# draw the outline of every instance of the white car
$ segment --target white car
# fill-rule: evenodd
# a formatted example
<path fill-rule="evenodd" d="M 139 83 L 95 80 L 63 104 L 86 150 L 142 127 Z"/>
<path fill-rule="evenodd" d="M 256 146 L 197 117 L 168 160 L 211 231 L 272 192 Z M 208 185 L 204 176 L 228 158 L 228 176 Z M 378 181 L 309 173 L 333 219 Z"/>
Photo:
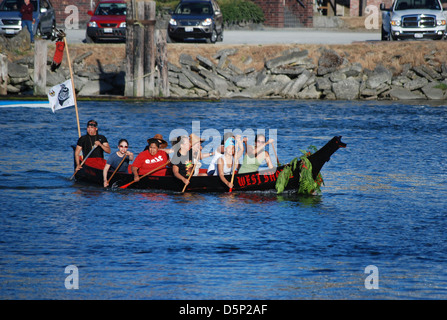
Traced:
<path fill-rule="evenodd" d="M 383 2 L 380 6 L 382 13 L 382 40 L 417 39 L 443 39 L 446 33 L 446 20 L 445 13 L 440 0 L 395 0 L 391 8 L 385 8 Z"/>

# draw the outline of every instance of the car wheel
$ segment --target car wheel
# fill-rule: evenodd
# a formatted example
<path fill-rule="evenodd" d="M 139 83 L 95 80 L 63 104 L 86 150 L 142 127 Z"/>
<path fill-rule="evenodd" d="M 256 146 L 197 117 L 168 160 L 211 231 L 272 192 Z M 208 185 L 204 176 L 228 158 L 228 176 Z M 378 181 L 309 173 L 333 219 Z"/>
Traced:
<path fill-rule="evenodd" d="M 170 34 L 167 34 L 166 41 L 168 43 L 175 43 L 176 42 L 175 39 L 172 38 L 168 35 Z"/>
<path fill-rule="evenodd" d="M 390 36 L 385 30 L 382 25 L 381 32 L 381 40 L 384 41 L 388 41 Z"/>
<path fill-rule="evenodd" d="M 42 35 L 41 28 L 40 24 L 39 24 L 36 29 L 36 31 L 35 36 L 41 38 L 42 38 Z"/>
<path fill-rule="evenodd" d="M 222 42 L 223 40 L 224 34 L 223 36 L 224 31 L 223 26 L 221 30 L 221 31 L 217 38 L 218 43 L 219 42 Z"/>
<path fill-rule="evenodd" d="M 94 39 L 90 37 L 86 34 L 85 39 L 86 43 L 95 43 Z"/>
<path fill-rule="evenodd" d="M 212 44 L 216 43 L 218 35 L 217 37 L 217 32 L 214 27 L 211 35 L 210 38 L 207 38 L 207 43 L 214 43 Z"/>

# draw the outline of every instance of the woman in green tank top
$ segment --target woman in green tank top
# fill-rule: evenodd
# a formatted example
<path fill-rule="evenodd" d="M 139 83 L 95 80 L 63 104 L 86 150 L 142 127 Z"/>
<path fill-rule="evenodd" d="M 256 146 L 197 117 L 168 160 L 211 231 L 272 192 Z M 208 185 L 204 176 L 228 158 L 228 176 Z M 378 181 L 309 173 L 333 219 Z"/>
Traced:
<path fill-rule="evenodd" d="M 274 167 L 268 152 L 265 149 L 266 145 L 275 141 L 270 138 L 266 143 L 264 135 L 260 134 L 261 135 L 256 135 L 255 140 L 255 147 L 246 145 L 246 152 L 241 166 L 238 171 L 238 173 L 245 173 L 254 172 L 258 171 L 260 165 L 265 161 L 270 169 Z M 247 139 L 244 137 L 244 143 L 247 144 Z"/>

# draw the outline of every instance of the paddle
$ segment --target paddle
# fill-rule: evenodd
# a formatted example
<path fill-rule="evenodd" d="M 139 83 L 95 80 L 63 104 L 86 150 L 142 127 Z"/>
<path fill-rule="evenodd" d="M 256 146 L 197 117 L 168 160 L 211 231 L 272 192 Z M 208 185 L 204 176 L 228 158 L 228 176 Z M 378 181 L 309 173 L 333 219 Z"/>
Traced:
<path fill-rule="evenodd" d="M 236 166 L 237 158 L 236 160 L 237 154 L 237 143 L 235 140 L 235 151 L 234 158 L 233 169 L 231 181 L 231 184 L 233 184 L 236 168 Z M 230 188 L 229 190 L 230 194 L 232 192 L 232 188 Z"/>
<path fill-rule="evenodd" d="M 82 168 L 82 166 L 85 162 L 89 156 L 90 156 L 97 146 L 95 146 L 97 145 L 93 146 L 92 150 L 90 151 L 81 163 L 80 165 Z M 70 180 L 72 180 L 76 174 L 78 170 L 75 170 L 74 174 L 70 177 Z"/>
<path fill-rule="evenodd" d="M 280 166 L 279 160 L 274 146 L 274 142 L 271 144 L 277 161 L 277 166 Z"/>
<path fill-rule="evenodd" d="M 189 182 L 191 178 L 194 174 L 196 166 L 200 156 L 201 151 L 199 151 L 197 155 L 196 161 L 194 165 L 191 173 L 189 177 L 188 176 L 188 180 Z M 182 192 L 183 194 L 187 186 L 186 182 L 183 188 Z"/>
<path fill-rule="evenodd" d="M 112 174 L 110 178 L 108 179 L 107 183 L 108 185 L 115 174 L 119 169 L 126 158 L 127 156 L 127 154 L 125 154 L 125 155 L 121 161 L 118 166 Z"/>
<path fill-rule="evenodd" d="M 160 169 L 165 166 L 171 161 L 169 159 L 167 162 L 162 165 L 161 165 L 158 167 L 147 173 L 140 177 L 140 180 L 145 177 Z M 122 189 L 126 189 L 125 188 L 138 181 L 133 180 L 133 181 L 125 185 L 119 187 Z"/>

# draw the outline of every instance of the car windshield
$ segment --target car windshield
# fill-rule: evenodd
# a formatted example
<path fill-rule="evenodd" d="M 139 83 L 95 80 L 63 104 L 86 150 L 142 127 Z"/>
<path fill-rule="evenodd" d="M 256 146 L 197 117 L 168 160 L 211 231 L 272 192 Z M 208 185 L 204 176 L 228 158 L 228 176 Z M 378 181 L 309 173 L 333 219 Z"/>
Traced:
<path fill-rule="evenodd" d="M 175 10 L 175 14 L 190 15 L 208 15 L 213 12 L 212 11 L 211 5 L 208 3 L 186 3 L 182 4 L 182 2 Z"/>
<path fill-rule="evenodd" d="M 425 9 L 440 10 L 441 8 L 439 2 L 436 0 L 397 0 L 395 7 L 396 12 L 397 11 L 401 10 L 416 9 Z"/>
<path fill-rule="evenodd" d="M 126 3 L 100 3 L 97 8 L 94 14 L 95 15 L 99 16 L 114 15 L 126 15 Z"/>
<path fill-rule="evenodd" d="M 20 11 L 20 8 L 24 2 L 23 0 L 4 0 L 0 5 L 0 11 Z M 37 11 L 37 0 L 31 0 L 32 5 L 33 3 L 34 11 Z"/>

